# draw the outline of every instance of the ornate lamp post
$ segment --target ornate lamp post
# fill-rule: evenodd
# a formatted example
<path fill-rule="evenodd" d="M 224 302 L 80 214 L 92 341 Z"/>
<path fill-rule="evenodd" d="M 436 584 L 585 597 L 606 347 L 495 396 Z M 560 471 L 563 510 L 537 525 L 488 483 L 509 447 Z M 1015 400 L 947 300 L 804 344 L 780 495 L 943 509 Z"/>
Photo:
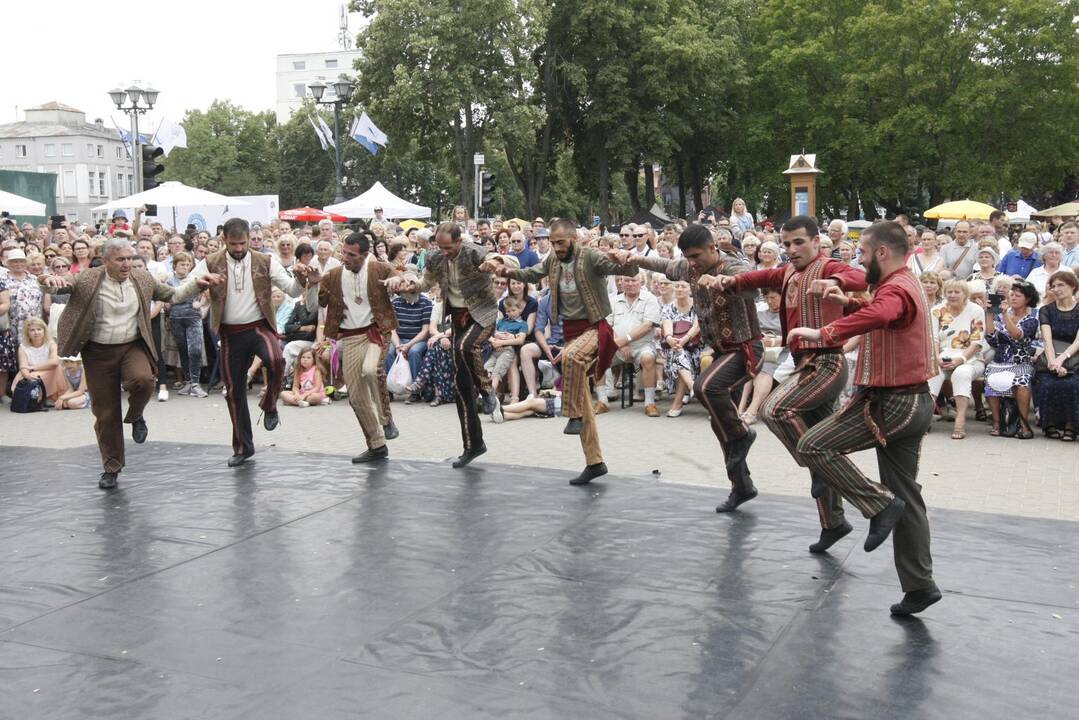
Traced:
<path fill-rule="evenodd" d="M 141 191 L 143 181 L 140 164 L 141 157 L 139 150 L 140 141 L 138 126 L 138 116 L 154 108 L 159 94 L 158 90 L 151 88 L 144 89 L 132 84 L 127 90 L 116 88 L 108 92 L 110 98 L 118 109 L 128 114 L 131 120 L 131 156 L 133 164 L 133 172 L 135 192 Z M 129 101 L 129 105 L 124 105 L 125 99 Z"/>
<path fill-rule="evenodd" d="M 349 102 L 354 89 L 354 84 L 349 80 L 342 78 L 332 83 L 334 94 L 332 99 L 322 100 L 327 86 L 318 81 L 307 86 L 314 100 L 318 104 L 332 105 L 334 114 L 334 135 L 336 182 L 336 189 L 335 204 L 344 202 L 345 198 L 342 180 L 342 157 L 340 123 L 340 116 L 341 108 Z"/>

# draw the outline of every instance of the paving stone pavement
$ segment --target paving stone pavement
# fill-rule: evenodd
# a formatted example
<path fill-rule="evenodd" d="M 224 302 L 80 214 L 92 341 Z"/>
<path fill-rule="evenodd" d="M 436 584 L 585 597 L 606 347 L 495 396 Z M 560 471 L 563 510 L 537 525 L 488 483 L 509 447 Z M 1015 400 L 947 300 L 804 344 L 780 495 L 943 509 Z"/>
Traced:
<path fill-rule="evenodd" d="M 1041 438 L 1026 441 L 988 437 L 988 425 L 969 420 L 966 440 L 950 440 L 951 423 L 938 421 L 924 443 L 920 478 L 929 507 L 1079 521 L 1079 445 Z M 622 410 L 615 404 L 611 412 L 599 417 L 602 448 L 611 473 L 654 477 L 659 482 L 717 486 L 716 500 L 726 495 L 727 481 L 721 467 L 722 457 L 702 407 L 691 403 L 680 418 L 646 418 L 641 404 Z M 563 419 L 527 419 L 496 425 L 486 419 L 483 426 L 488 452 L 480 461 L 549 468 L 552 482 L 564 482 L 584 465 L 577 437 L 562 435 Z M 281 426 L 272 433 L 256 427 L 255 443 L 309 451 L 322 448 L 339 454 L 363 451 L 362 433 L 346 401 L 331 406 L 308 408 L 281 407 Z M 167 403 L 152 402 L 146 414 L 151 440 L 221 444 L 222 463 L 230 454 L 230 425 L 226 405 L 219 393 L 202 400 L 174 395 Z M 460 432 L 453 404 L 436 408 L 395 402 L 392 410 L 402 435 L 390 443 L 391 459 L 441 460 L 461 453 Z M 62 448 L 94 443 L 92 415 L 87 411 L 54 411 L 30 415 L 16 415 L 0 407 L 0 444 Z M 758 439 L 748 459 L 756 483 L 762 492 L 808 498 L 808 475 L 763 424 L 757 424 Z M 876 471 L 873 451 L 855 454 L 855 462 L 875 480 Z M 128 443 L 129 463 L 138 463 L 139 447 Z M 249 396 L 253 418 L 259 415 L 254 391 Z M 100 468 L 86 468 L 89 478 L 95 479 Z"/>

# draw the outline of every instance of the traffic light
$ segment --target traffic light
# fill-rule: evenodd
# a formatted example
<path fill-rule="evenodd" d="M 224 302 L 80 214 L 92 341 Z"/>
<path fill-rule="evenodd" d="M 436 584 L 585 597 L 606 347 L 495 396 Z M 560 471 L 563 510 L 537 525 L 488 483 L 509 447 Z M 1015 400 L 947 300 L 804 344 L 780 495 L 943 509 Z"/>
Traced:
<path fill-rule="evenodd" d="M 490 208 L 494 201 L 495 181 L 495 174 L 484 171 L 481 177 L 481 198 L 480 205 L 484 208 Z"/>
<path fill-rule="evenodd" d="M 155 188 L 160 184 L 156 177 L 165 170 L 164 165 L 157 161 L 164 155 L 164 151 L 161 147 L 151 144 L 140 145 L 141 150 L 142 172 L 142 190 L 145 191 Z"/>

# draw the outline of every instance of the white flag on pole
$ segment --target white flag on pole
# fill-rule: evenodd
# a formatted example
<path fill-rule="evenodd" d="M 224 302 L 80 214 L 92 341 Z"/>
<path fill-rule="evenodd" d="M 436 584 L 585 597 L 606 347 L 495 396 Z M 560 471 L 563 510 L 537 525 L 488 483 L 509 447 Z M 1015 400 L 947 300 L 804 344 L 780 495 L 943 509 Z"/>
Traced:
<path fill-rule="evenodd" d="M 175 147 L 187 148 L 187 141 L 186 132 L 181 124 L 165 119 L 162 120 L 155 137 L 155 144 L 159 145 L 163 150 L 166 157 Z"/>
<path fill-rule="evenodd" d="M 320 114 L 317 114 L 319 126 L 320 126 L 327 143 L 331 146 L 335 147 L 335 140 L 332 132 Z"/>
<path fill-rule="evenodd" d="M 319 140 L 322 150 L 327 150 L 329 146 L 328 145 L 327 140 L 322 131 L 320 127 L 314 121 L 313 117 L 309 117 L 309 121 L 317 136 Z"/>
<path fill-rule="evenodd" d="M 364 110 L 354 125 L 355 133 L 365 137 L 375 144 L 385 147 L 388 142 L 388 137 L 379 129 L 378 129 Z"/>

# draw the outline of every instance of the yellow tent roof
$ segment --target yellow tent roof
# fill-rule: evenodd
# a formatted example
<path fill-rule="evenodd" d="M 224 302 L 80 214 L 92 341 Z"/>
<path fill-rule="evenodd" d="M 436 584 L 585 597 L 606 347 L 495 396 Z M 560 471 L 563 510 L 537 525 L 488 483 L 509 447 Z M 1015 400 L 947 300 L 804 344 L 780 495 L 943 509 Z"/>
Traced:
<path fill-rule="evenodd" d="M 1079 199 L 1073 201 L 1039 211 L 1032 214 L 1031 217 L 1045 218 L 1062 217 L 1074 217 L 1079 215 Z"/>
<path fill-rule="evenodd" d="M 962 220 L 975 219 L 988 220 L 991 213 L 998 209 L 988 204 L 969 200 L 947 202 L 927 210 L 924 214 L 925 218 Z"/>
<path fill-rule="evenodd" d="M 426 223 L 415 219 L 411 219 L 402 221 L 399 225 L 402 229 L 406 231 L 412 228 L 421 229 L 426 227 Z"/>

